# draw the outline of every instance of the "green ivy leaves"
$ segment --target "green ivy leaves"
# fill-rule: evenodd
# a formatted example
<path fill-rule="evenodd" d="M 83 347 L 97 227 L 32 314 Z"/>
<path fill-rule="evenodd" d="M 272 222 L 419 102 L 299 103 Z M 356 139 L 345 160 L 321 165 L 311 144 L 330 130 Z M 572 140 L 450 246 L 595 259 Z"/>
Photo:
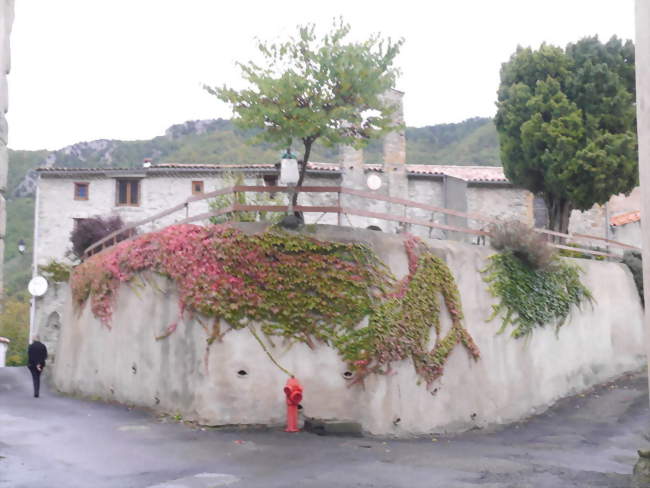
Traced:
<path fill-rule="evenodd" d="M 489 291 L 501 301 L 493 307 L 493 312 L 487 321 L 493 320 L 497 315 L 502 315 L 502 325 L 498 333 L 502 333 L 509 326 L 515 327 L 510 334 L 516 339 L 530 334 L 535 327 L 542 327 L 548 324 L 555 324 L 558 329 L 563 325 L 570 312 L 572 305 L 580 306 L 585 300 L 593 301 L 591 293 L 580 281 L 580 267 L 558 259 L 552 266 L 543 270 L 533 270 L 513 254 L 506 252 L 491 256 L 487 267 L 483 270 L 485 274 L 484 279 L 489 285 Z"/>

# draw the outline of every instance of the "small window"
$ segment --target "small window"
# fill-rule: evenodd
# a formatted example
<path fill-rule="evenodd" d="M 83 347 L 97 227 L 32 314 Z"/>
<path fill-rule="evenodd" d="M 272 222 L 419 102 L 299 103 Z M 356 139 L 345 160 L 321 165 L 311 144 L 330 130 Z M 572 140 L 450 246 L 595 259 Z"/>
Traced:
<path fill-rule="evenodd" d="M 140 179 L 118 179 L 116 182 L 116 205 L 133 206 L 138 206 L 140 202 Z"/>
<path fill-rule="evenodd" d="M 278 176 L 279 175 L 276 174 L 272 175 L 264 175 L 263 177 L 265 185 L 266 186 L 277 186 L 278 184 Z"/>
<path fill-rule="evenodd" d="M 89 196 L 89 183 L 85 182 L 74 182 L 74 200 L 88 200 Z"/>
<path fill-rule="evenodd" d="M 279 176 L 276 174 L 272 175 L 263 175 L 263 178 L 265 186 L 278 186 L 278 180 Z M 276 193 L 272 192 L 268 194 L 271 199 L 275 199 Z"/>
<path fill-rule="evenodd" d="M 204 182 L 202 181 L 192 181 L 192 194 L 195 195 L 199 195 L 204 193 Z"/>

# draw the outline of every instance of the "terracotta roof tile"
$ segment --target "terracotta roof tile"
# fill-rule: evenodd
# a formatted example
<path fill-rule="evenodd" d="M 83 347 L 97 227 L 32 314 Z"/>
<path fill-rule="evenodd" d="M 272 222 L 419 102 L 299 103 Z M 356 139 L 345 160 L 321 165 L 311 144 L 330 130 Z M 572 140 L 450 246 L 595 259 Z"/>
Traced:
<path fill-rule="evenodd" d="M 146 168 L 142 167 L 130 168 L 64 168 L 58 167 L 38 168 L 37 171 L 47 173 L 104 173 L 137 172 L 163 170 L 213 170 L 236 169 L 271 170 L 276 169 L 276 164 L 272 163 L 260 164 L 236 164 L 232 163 L 222 164 L 188 163 L 158 163 Z M 489 166 L 466 166 L 444 165 L 408 164 L 406 168 L 407 173 L 413 175 L 443 176 L 445 175 L 458 178 L 470 182 L 492 182 L 509 183 L 501 167 Z M 313 171 L 336 172 L 341 172 L 341 165 L 337 163 L 331 163 L 309 162 L 308 169 Z M 364 164 L 365 171 L 383 172 L 385 167 L 381 164 Z"/>
<path fill-rule="evenodd" d="M 230 164 L 217 164 L 195 163 L 160 163 L 158 164 L 151 164 L 150 169 L 168 168 L 179 169 L 222 169 L 241 168 L 270 169 L 274 169 L 276 164 L 238 164 L 234 163 Z"/>
<path fill-rule="evenodd" d="M 505 176 L 502 167 L 490 166 L 472 166 L 450 165 L 409 164 L 406 164 L 407 173 L 412 175 L 451 176 L 471 182 L 499 182 L 508 183 L 509 181 Z M 367 171 L 382 172 L 384 169 L 382 164 L 367 164 L 364 166 Z"/>
<path fill-rule="evenodd" d="M 407 172 L 415 174 L 441 174 L 457 178 L 471 182 L 503 182 L 507 184 L 508 180 L 505 176 L 502 167 L 492 166 L 472 166 L 450 165 L 407 165 Z"/>
<path fill-rule="evenodd" d="M 614 216 L 610 218 L 610 224 L 613 226 L 620 226 L 625 225 L 631 223 L 639 222 L 641 219 L 641 211 L 633 211 Z"/>

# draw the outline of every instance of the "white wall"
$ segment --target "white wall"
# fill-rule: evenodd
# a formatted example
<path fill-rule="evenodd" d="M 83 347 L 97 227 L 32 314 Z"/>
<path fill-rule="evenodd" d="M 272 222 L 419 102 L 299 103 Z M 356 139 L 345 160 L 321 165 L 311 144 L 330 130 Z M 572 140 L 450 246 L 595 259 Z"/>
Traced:
<path fill-rule="evenodd" d="M 485 323 L 495 301 L 488 293 L 479 271 L 485 267 L 489 249 L 436 239 L 429 244 L 448 263 L 458 281 L 465 317 L 465 325 L 481 350 L 481 360 L 474 362 L 460 345 L 452 352 L 443 377 L 434 384 L 435 394 L 420 385 L 410 360 L 395 363 L 391 375 L 369 377 L 364 387 L 348 388 L 343 375 L 347 368 L 333 349 L 320 345 L 314 351 L 301 344 L 290 347 L 277 338 L 271 352 L 280 363 L 296 374 L 305 388 L 304 413 L 311 417 L 359 421 L 369 433 L 403 436 L 433 432 L 454 431 L 518 420 L 544 409 L 563 396 L 578 392 L 644 364 L 642 308 L 630 273 L 625 266 L 613 263 L 576 260 L 584 270 L 583 281 L 595 296 L 595 303 L 574 311 L 556 336 L 553 326 L 536 330 L 529 339 L 517 340 L 506 334 L 496 335 L 500 322 Z M 280 424 L 286 414 L 282 389 L 287 376 L 273 365 L 248 330 L 232 331 L 211 348 L 206 370 L 205 359 L 206 333 L 196 320 L 185 319 L 168 339 L 154 340 L 178 315 L 177 295 L 173 286 L 160 278 L 158 289 L 146 287 L 135 292 L 125 285 L 119 290 L 111 330 L 99 323 L 87 306 L 77 315 L 68 299 L 61 321 L 63 325 L 54 368 L 54 382 L 61 391 L 89 395 L 155 408 L 207 424 Z M 367 242 L 399 278 L 407 273 L 407 262 L 401 236 L 318 225 L 315 238 Z M 443 332 L 449 325 L 449 318 L 443 314 Z M 248 374 L 242 379 L 236 373 L 244 369 Z"/>
<path fill-rule="evenodd" d="M 8 347 L 7 343 L 3 341 L 0 341 L 0 367 L 4 367 L 6 364 L 6 355 Z"/>

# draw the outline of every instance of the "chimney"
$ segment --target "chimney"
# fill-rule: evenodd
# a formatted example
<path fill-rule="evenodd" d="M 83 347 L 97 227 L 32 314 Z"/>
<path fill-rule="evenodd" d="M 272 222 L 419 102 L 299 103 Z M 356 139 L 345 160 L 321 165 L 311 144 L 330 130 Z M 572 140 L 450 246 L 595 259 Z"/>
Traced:
<path fill-rule="evenodd" d="M 383 99 L 386 104 L 393 106 L 395 110 L 392 115 L 392 124 L 402 126 L 398 129 L 389 133 L 384 137 L 383 146 L 383 160 L 385 166 L 404 166 L 406 162 L 406 149 L 405 132 L 403 114 L 403 97 L 404 93 L 394 89 L 391 89 L 383 94 Z"/>

